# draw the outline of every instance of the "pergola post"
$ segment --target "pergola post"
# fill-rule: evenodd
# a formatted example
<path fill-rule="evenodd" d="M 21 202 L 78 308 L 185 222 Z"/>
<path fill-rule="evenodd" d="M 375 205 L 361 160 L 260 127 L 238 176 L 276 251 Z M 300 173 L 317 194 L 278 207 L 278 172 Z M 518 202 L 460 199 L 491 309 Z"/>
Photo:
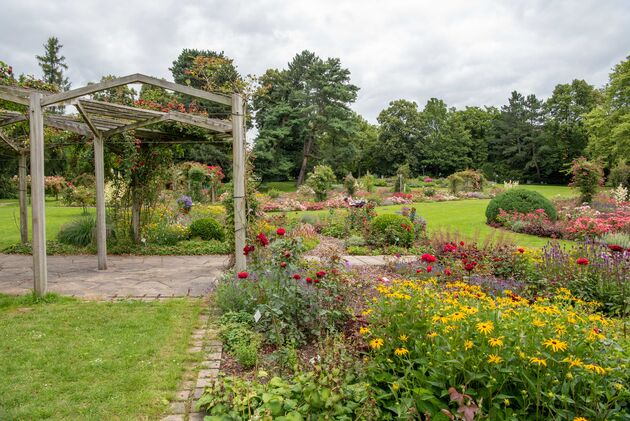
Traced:
<path fill-rule="evenodd" d="M 234 215 L 235 259 L 235 266 L 236 272 L 246 270 L 246 257 L 243 252 L 246 242 L 246 222 L 245 193 L 246 189 L 245 150 L 245 143 L 244 106 L 243 97 L 238 93 L 232 94 L 232 125 L 233 147 L 233 179 Z"/>
<path fill-rule="evenodd" d="M 98 260 L 98 269 L 103 270 L 107 269 L 107 255 L 106 232 L 106 217 L 104 183 L 104 148 L 102 136 L 96 135 L 93 142 L 94 148 L 95 171 L 96 193 L 96 236 Z"/>
<path fill-rule="evenodd" d="M 21 150 L 19 155 L 18 168 L 19 190 L 19 200 L 20 222 L 20 235 L 22 244 L 28 243 L 28 222 L 27 187 L 27 153 L 25 150 Z"/>
<path fill-rule="evenodd" d="M 33 257 L 34 291 L 37 296 L 45 295 L 47 291 L 47 260 L 46 253 L 45 210 L 44 167 L 44 135 L 43 108 L 41 104 L 42 93 L 32 92 L 29 97 L 30 131 L 31 175 L 32 217 L 32 224 L 33 238 L 32 247 Z"/>

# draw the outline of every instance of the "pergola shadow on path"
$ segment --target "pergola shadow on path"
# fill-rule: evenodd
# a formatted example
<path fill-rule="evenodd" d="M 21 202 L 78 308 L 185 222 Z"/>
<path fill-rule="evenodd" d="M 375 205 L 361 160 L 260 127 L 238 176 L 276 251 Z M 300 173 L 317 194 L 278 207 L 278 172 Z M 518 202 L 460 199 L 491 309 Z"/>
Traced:
<path fill-rule="evenodd" d="M 20 230 L 23 242 L 28 238 L 26 191 L 26 162 L 29 152 L 31 173 L 33 280 L 35 293 L 40 296 L 46 293 L 48 288 L 48 272 L 46 250 L 44 168 L 44 126 L 65 130 L 92 138 L 94 150 L 96 190 L 96 236 L 99 270 L 107 270 L 107 257 L 104 179 L 104 142 L 111 136 L 133 130 L 137 136 L 155 136 L 156 132 L 142 129 L 161 122 L 170 121 L 196 126 L 226 136 L 231 135 L 233 144 L 233 179 L 235 250 L 243 250 L 246 239 L 245 177 L 245 102 L 241 93 L 234 93 L 230 96 L 208 92 L 140 74 L 133 75 L 106 81 L 59 93 L 44 92 L 32 89 L 9 86 L 0 86 L 0 99 L 27 106 L 29 111 L 25 114 L 0 109 L 0 127 L 28 120 L 30 143 L 28 147 L 7 137 L 0 129 L 0 139 L 9 145 L 19 156 Z M 232 110 L 232 120 L 223 120 L 173 111 L 161 112 L 81 98 L 92 94 L 117 87 L 137 83 L 154 86 L 189 96 L 193 98 L 230 106 Z M 55 105 L 73 105 L 77 110 L 81 119 L 76 119 L 70 116 L 44 113 L 45 108 Z M 247 268 L 244 254 L 235 252 L 235 265 L 238 272 Z"/>

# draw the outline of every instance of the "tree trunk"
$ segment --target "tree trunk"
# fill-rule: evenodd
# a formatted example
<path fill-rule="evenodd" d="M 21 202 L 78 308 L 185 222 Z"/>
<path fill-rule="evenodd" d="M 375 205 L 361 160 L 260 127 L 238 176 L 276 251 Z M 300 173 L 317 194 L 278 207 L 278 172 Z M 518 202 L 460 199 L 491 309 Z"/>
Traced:
<path fill-rule="evenodd" d="M 297 186 L 304 184 L 309 156 L 315 139 L 311 135 L 305 144 L 304 148 L 302 165 L 299 174 L 297 182 Z"/>

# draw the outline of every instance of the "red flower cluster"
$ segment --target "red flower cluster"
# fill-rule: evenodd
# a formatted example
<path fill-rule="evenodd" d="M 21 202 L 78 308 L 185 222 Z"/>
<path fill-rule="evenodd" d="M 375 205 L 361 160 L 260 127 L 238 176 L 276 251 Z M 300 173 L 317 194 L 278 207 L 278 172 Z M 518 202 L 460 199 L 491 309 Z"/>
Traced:
<path fill-rule="evenodd" d="M 237 275 L 239 279 L 244 279 L 248 278 L 248 272 L 239 272 Z"/>
<path fill-rule="evenodd" d="M 411 232 L 411 227 L 412 229 L 411 225 L 404 223 L 403 224 L 402 222 L 401 227 L 404 229 L 408 232 Z"/>
<path fill-rule="evenodd" d="M 478 263 L 475 261 L 471 261 L 473 262 L 464 262 L 464 266 L 465 270 L 470 271 L 471 271 L 476 267 Z"/>
<path fill-rule="evenodd" d="M 446 268 L 443 273 L 447 276 L 451 276 L 452 274 L 452 272 L 450 268 Z"/>
<path fill-rule="evenodd" d="M 624 248 L 622 246 L 614 244 L 610 245 L 608 245 L 608 247 L 611 251 L 618 252 L 623 252 L 624 250 Z"/>
<path fill-rule="evenodd" d="M 453 243 L 445 243 L 443 247 L 443 252 L 445 253 L 454 252 L 457 250 L 457 246 Z"/>
<path fill-rule="evenodd" d="M 249 256 L 247 255 L 255 250 L 255 246 L 251 245 L 246 245 L 243 249 L 243 253 L 245 256 Z"/>
<path fill-rule="evenodd" d="M 318 271 L 316 274 L 317 277 L 320 278 L 324 277 L 326 274 L 326 272 L 322 270 L 323 271 Z"/>
<path fill-rule="evenodd" d="M 431 263 L 436 262 L 436 257 L 433 255 L 426 253 L 421 256 L 421 258 L 422 260 L 428 263 Z"/>
<path fill-rule="evenodd" d="M 276 232 L 278 236 L 284 236 L 286 234 L 286 230 L 283 228 L 278 228 Z"/>
<path fill-rule="evenodd" d="M 589 260 L 583 257 L 576 259 L 576 263 L 579 265 L 583 265 L 585 266 L 589 264 Z"/>
<path fill-rule="evenodd" d="M 263 247 L 268 245 L 270 243 L 268 239 L 265 234 L 261 232 L 256 237 L 257 239 Z"/>

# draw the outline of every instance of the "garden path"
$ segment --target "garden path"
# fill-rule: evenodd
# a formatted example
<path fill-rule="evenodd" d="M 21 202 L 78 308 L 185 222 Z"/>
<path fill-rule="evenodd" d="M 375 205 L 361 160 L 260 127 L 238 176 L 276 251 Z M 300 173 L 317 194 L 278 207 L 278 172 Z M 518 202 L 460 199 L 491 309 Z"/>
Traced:
<path fill-rule="evenodd" d="M 96 256 L 48 256 L 49 284 L 49 291 L 61 294 L 89 298 L 140 297 L 204 296 L 211 291 L 229 262 L 229 256 L 108 256 L 108 270 L 100 271 L 96 270 Z M 0 254 L 0 293 L 11 294 L 25 294 L 32 290 L 32 257 L 28 255 L 14 255 Z"/>

